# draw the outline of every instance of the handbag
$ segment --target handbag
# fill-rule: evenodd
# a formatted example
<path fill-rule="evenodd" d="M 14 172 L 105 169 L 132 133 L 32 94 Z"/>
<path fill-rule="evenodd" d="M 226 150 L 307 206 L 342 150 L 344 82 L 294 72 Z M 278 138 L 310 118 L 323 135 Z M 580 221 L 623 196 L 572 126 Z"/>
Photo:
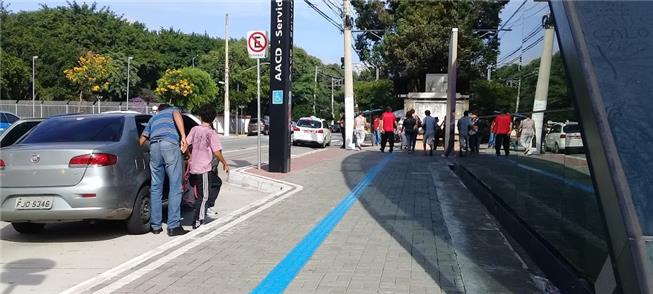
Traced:
<path fill-rule="evenodd" d="M 182 186 L 182 205 L 193 208 L 198 197 L 195 188 L 190 183 L 190 159 L 186 166 L 183 177 Z"/>

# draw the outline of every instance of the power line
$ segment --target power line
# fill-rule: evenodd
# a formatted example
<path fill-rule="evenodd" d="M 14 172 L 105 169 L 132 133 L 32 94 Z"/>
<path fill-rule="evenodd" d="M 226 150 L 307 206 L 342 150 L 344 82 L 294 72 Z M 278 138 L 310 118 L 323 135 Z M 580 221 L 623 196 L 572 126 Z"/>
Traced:
<path fill-rule="evenodd" d="M 542 12 L 547 9 L 548 9 L 548 6 L 545 6 L 543 7 L 536 12 L 526 17 L 526 18 L 530 18 L 537 15 L 538 14 Z"/>
<path fill-rule="evenodd" d="M 341 25 L 321 10 L 315 5 L 308 0 L 304 0 L 304 2 L 308 5 L 320 15 L 324 18 L 330 23 L 336 27 L 339 31 L 343 31 L 343 29 Z"/>
<path fill-rule="evenodd" d="M 505 26 L 509 24 L 512 19 L 524 6 L 527 2 L 527 0 L 524 0 L 522 3 L 513 13 L 508 19 L 498 30 L 501 31 L 503 30 Z M 495 40 L 496 38 L 498 35 L 499 34 L 495 34 L 494 36 Z"/>
<path fill-rule="evenodd" d="M 524 43 L 528 41 L 534 37 L 536 36 L 543 31 L 543 27 L 541 25 L 540 28 L 530 33 L 525 37 L 522 39 L 522 43 Z"/>
<path fill-rule="evenodd" d="M 504 57 L 499 58 L 498 63 L 500 63 L 506 60 L 511 57 L 515 54 L 519 52 L 522 47 L 521 46 L 517 48 L 509 54 L 502 56 Z"/>
<path fill-rule="evenodd" d="M 343 13 L 342 9 L 330 0 L 322 0 L 333 13 L 340 18 L 342 18 L 342 13 Z"/>
<path fill-rule="evenodd" d="M 544 35 L 537 40 L 532 43 L 524 48 L 522 51 L 523 52 L 525 52 L 531 49 L 536 46 L 544 40 Z"/>

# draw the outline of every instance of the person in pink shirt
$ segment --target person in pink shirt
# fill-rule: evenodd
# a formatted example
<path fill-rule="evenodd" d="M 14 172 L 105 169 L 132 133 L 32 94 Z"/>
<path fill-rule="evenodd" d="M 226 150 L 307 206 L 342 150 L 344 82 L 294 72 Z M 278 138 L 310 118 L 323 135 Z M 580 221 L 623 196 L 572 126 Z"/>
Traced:
<path fill-rule="evenodd" d="M 201 107 L 199 111 L 199 115 L 202 121 L 201 125 L 192 128 L 186 139 L 190 148 L 191 154 L 189 163 L 190 167 L 190 183 L 195 193 L 196 199 L 194 209 L 193 229 L 195 229 L 204 223 L 205 217 L 209 208 L 213 207 L 218 196 L 222 182 L 218 175 L 217 170 L 213 168 L 214 156 L 223 166 L 223 170 L 228 173 L 229 167 L 222 153 L 222 147 L 217 132 L 212 128 L 212 123 L 216 116 L 216 111 L 212 106 L 207 104 Z"/>

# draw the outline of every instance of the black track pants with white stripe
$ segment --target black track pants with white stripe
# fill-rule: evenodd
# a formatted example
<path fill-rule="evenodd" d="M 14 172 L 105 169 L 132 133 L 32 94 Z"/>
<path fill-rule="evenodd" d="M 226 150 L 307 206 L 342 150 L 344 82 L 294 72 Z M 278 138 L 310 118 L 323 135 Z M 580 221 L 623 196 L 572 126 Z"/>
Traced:
<path fill-rule="evenodd" d="M 197 199 L 195 203 L 194 212 L 194 221 L 205 219 L 207 209 L 214 206 L 222 185 L 222 181 L 214 171 L 201 174 L 191 174 L 190 179 L 190 184 L 196 192 Z"/>

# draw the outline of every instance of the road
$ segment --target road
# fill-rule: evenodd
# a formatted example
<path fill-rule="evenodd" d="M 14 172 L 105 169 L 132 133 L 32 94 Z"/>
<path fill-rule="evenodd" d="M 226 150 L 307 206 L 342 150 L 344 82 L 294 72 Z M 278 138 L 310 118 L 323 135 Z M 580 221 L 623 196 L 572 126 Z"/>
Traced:
<path fill-rule="evenodd" d="M 91 223 L 85 222 L 49 224 L 40 235 L 22 235 L 13 230 L 9 223 L 0 222 L 0 265 L 2 269 L 0 281 L 0 293 L 57 293 L 99 274 L 141 254 L 168 242 L 171 239 L 164 234 L 127 235 L 121 222 L 99 222 Z M 256 136 L 233 136 L 231 137 L 221 137 L 225 157 L 233 168 L 257 164 Z M 221 216 L 255 201 L 265 195 L 259 192 L 248 190 L 225 184 L 216 205 Z M 313 151 L 318 148 L 293 146 L 290 153 L 294 156 Z M 262 161 L 267 162 L 269 136 L 262 136 Z M 332 145 L 339 146 L 340 141 L 334 141 Z"/>

